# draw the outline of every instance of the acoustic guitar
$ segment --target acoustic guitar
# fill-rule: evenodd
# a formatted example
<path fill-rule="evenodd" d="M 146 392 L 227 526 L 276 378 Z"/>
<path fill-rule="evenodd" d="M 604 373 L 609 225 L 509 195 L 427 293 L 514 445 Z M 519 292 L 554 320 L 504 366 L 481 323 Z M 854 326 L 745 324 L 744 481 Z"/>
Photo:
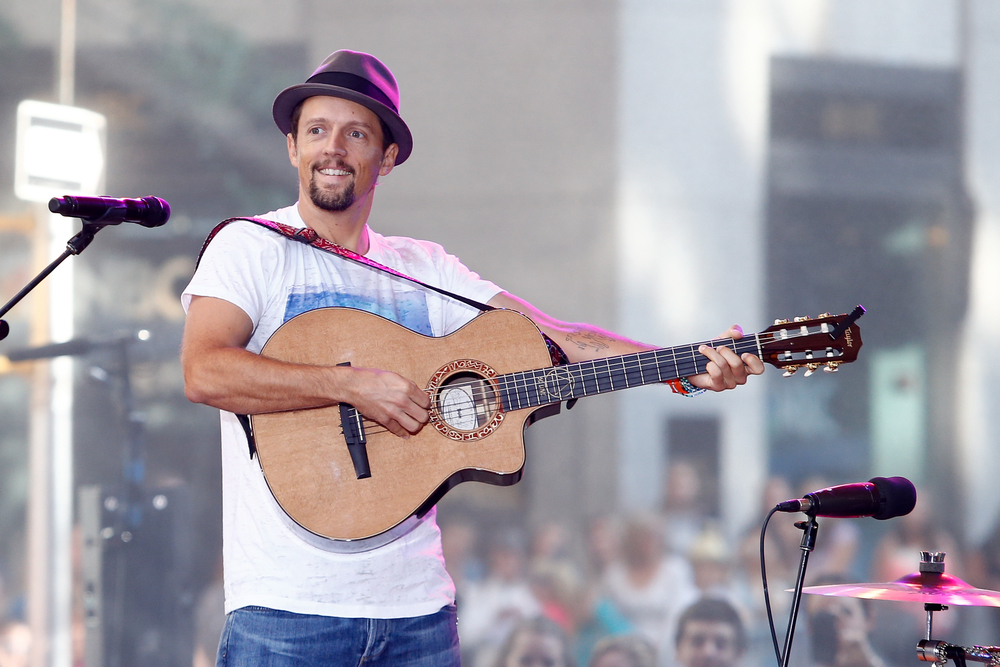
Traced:
<path fill-rule="evenodd" d="M 781 320 L 765 330 L 736 340 L 725 338 L 554 367 L 540 330 L 526 317 L 514 311 L 500 309 L 483 313 L 456 332 L 443 337 L 426 337 L 379 316 L 348 308 L 321 308 L 302 313 L 283 324 L 269 339 L 261 354 L 286 362 L 317 365 L 349 365 L 393 371 L 423 387 L 431 399 L 430 421 L 419 433 L 407 439 L 399 438 L 347 405 L 253 415 L 251 421 L 259 461 L 271 493 L 301 534 L 334 551 L 360 551 L 383 544 L 408 531 L 449 489 L 466 480 L 507 486 L 520 480 L 525 457 L 522 432 L 532 418 L 577 398 L 701 374 L 709 360 L 697 351 L 701 344 L 751 353 L 791 374 L 800 368 L 832 371 L 856 358 L 863 341 L 855 321 L 864 311 L 860 306 L 849 315 Z"/>

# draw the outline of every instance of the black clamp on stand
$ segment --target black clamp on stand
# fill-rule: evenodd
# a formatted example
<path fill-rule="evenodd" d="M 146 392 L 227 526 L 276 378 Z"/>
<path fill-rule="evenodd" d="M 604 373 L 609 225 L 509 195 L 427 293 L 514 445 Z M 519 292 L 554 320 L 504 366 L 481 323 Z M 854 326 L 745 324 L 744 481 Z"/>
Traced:
<path fill-rule="evenodd" d="M 796 522 L 795 526 L 804 532 L 800 544 L 801 556 L 789 618 L 781 661 L 781 667 L 788 667 L 793 637 L 802 595 L 802 590 L 809 556 L 815 548 L 818 529 L 818 524 L 814 516 L 810 514 L 807 520 Z"/>
<path fill-rule="evenodd" d="M 0 318 L 8 312 L 40 283 L 60 264 L 71 255 L 78 255 L 89 246 L 97 232 L 107 224 L 84 221 L 83 229 L 68 241 L 65 251 L 48 265 L 10 300 L 0 309 Z M 6 338 L 9 333 L 9 326 L 6 321 L 0 319 L 0 341 Z"/>

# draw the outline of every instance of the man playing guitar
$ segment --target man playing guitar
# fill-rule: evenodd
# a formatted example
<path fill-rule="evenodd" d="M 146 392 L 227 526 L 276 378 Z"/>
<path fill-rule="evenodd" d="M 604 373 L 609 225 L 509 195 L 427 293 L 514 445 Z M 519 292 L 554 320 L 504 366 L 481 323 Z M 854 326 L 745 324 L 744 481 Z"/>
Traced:
<path fill-rule="evenodd" d="M 444 336 L 476 317 L 477 309 L 305 245 L 248 222 L 238 220 L 220 230 L 205 248 L 198 269 L 182 297 L 187 311 L 182 357 L 187 397 L 222 410 L 224 493 L 224 559 L 227 621 L 218 656 L 218 665 L 299 665 L 366 664 L 443 666 L 459 664 L 453 585 L 443 567 L 440 538 L 432 509 L 407 534 L 376 548 L 355 553 L 334 553 L 290 530 L 265 481 L 236 415 L 282 412 L 347 403 L 400 438 L 418 434 L 428 421 L 431 404 L 427 392 L 406 377 L 378 368 L 281 362 L 258 354 L 272 333 L 289 318 L 318 307 L 345 306 L 375 313 L 428 336 Z M 310 228 L 318 237 L 417 279 L 498 307 L 520 311 L 563 349 L 572 362 L 654 349 L 593 326 L 559 321 L 477 276 L 436 244 L 399 237 L 383 237 L 367 227 L 377 182 L 411 154 L 411 133 L 398 114 L 398 90 L 392 74 L 380 61 L 364 53 L 339 51 L 328 57 L 308 81 L 280 92 L 274 104 L 274 120 L 286 136 L 289 159 L 298 172 L 299 202 L 260 217 L 297 229 Z M 753 354 L 702 345 L 699 351 L 709 360 L 704 373 L 690 377 L 686 387 L 720 391 L 744 384 L 748 376 L 763 373 L 763 362 Z M 315 340 L 315 345 L 336 348 L 338 340 Z M 725 336 L 739 339 L 743 332 L 735 326 Z"/>

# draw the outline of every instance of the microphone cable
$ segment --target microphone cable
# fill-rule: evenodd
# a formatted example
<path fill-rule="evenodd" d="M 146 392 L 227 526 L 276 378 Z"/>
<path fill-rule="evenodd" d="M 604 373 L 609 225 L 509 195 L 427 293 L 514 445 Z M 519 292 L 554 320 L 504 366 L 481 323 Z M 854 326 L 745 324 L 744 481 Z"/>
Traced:
<path fill-rule="evenodd" d="M 765 605 L 769 628 L 775 654 L 778 666 L 782 665 L 782 658 L 781 651 L 776 634 L 774 621 L 770 602 L 766 572 L 765 545 L 765 536 L 768 524 L 771 518 L 778 510 L 777 506 L 770 510 L 765 519 L 761 528 L 759 550 L 761 575 Z"/>

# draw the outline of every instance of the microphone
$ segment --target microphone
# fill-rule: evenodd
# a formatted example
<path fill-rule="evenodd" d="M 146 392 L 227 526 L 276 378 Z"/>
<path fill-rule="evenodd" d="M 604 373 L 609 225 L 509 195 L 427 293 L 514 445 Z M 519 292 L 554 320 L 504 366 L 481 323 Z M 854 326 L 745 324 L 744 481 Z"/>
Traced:
<path fill-rule="evenodd" d="M 151 196 L 138 199 L 121 199 L 106 197 L 66 196 L 62 198 L 52 198 L 48 205 L 50 211 L 68 217 L 78 217 L 94 223 L 111 224 L 118 224 L 122 222 L 133 222 L 149 228 L 157 227 L 166 223 L 170 215 L 170 207 L 168 202 L 160 198 Z"/>
<path fill-rule="evenodd" d="M 905 515 L 911 512 L 916 502 L 916 492 L 912 483 L 904 477 L 874 477 L 869 482 L 839 485 L 806 494 L 804 498 L 784 501 L 775 506 L 775 510 L 785 512 L 804 512 L 811 516 L 843 518 L 872 517 L 879 520 L 883 520 Z"/>

